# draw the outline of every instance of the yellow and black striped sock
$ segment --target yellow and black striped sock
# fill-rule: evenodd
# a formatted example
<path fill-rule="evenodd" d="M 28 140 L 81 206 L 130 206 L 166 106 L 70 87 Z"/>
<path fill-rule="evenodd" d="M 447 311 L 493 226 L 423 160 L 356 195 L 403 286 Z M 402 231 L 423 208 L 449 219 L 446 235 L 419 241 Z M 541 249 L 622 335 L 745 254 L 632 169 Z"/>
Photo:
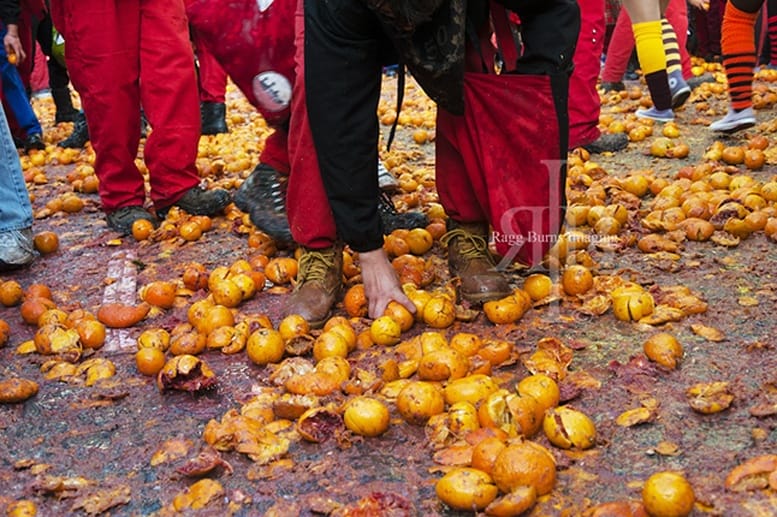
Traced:
<path fill-rule="evenodd" d="M 727 78 L 731 108 L 735 111 L 740 111 L 752 106 L 752 85 L 754 69 L 756 62 L 754 35 L 754 26 L 758 13 L 748 13 L 736 8 L 730 0 L 726 4 L 721 31 L 721 40 L 722 58 Z"/>
<path fill-rule="evenodd" d="M 666 18 L 662 18 L 661 22 L 662 30 L 662 40 L 666 58 L 666 66 L 667 74 L 671 74 L 676 71 L 681 70 L 681 59 L 677 37 L 673 27 Z"/>
<path fill-rule="evenodd" d="M 666 68 L 666 55 L 663 47 L 661 21 L 654 21 L 637 23 L 633 24 L 633 30 L 638 58 L 654 105 L 656 109 L 662 110 L 671 109 L 671 97 Z"/>

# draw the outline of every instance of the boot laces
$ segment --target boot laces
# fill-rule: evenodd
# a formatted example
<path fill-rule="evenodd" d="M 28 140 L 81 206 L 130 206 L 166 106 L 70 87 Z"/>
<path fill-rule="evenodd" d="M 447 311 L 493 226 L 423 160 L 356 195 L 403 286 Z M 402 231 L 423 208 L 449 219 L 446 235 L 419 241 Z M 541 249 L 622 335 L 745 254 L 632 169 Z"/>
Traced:
<path fill-rule="evenodd" d="M 387 215 L 397 215 L 399 214 L 392 200 L 391 196 L 387 193 L 382 191 L 379 197 L 379 203 L 378 207 L 380 211 Z"/>
<path fill-rule="evenodd" d="M 440 242 L 447 247 L 452 239 L 459 239 L 458 244 L 458 253 L 465 259 L 471 260 L 478 259 L 484 259 L 493 264 L 493 260 L 488 250 L 488 245 L 486 240 L 481 236 L 472 233 L 460 228 L 456 228 L 445 233 L 440 239 Z"/>
<path fill-rule="evenodd" d="M 320 251 L 306 250 L 299 259 L 299 284 L 315 281 L 324 282 L 331 269 L 335 267 L 335 262 L 332 250 L 324 250 Z"/>
<path fill-rule="evenodd" d="M 254 175 L 255 186 L 259 196 L 270 202 L 273 208 L 277 212 L 285 212 L 286 184 L 286 178 L 270 167 L 263 167 L 261 171 Z"/>

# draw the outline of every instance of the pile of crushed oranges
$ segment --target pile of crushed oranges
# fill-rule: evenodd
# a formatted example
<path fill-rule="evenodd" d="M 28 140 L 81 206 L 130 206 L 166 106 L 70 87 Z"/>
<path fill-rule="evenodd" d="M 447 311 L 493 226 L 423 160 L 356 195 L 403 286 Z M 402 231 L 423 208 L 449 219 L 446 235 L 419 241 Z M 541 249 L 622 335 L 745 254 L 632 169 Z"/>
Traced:
<path fill-rule="evenodd" d="M 509 296 L 474 308 L 458 303 L 454 281 L 447 279 L 440 257 L 440 239 L 446 230 L 446 216 L 435 193 L 433 168 L 414 164 L 423 153 L 415 147 L 397 149 L 381 157 L 400 182 L 394 200 L 400 210 L 422 209 L 431 220 L 426 228 L 394 231 L 385 237 L 384 247 L 416 312 L 392 302 L 384 315 L 369 322 L 357 252 L 343 250 L 345 292 L 340 315 L 330 318 L 322 330 L 313 330 L 302 317 L 292 314 L 275 325 L 266 315 L 242 311 L 243 304 L 263 291 L 282 293 L 293 287 L 298 269 L 296 255 L 281 255 L 272 240 L 252 226 L 246 214 L 231 206 L 222 220 L 190 215 L 174 208 L 157 230 L 144 220 L 133 225 L 132 237 L 146 245 L 173 239 L 184 246 L 224 227 L 245 237 L 251 257 L 209 270 L 201 263 L 186 264 L 180 277 L 150 282 L 138 288 L 137 305 L 106 304 L 93 311 L 58 309 L 47 287 L 35 283 L 25 290 L 14 280 L 0 282 L 0 303 L 18 308 L 35 335 L 15 348 L 19 355 L 36 353 L 48 357 L 40 368 L 45 379 L 91 386 L 109 382 L 116 372 L 112 362 L 98 355 L 108 328 L 140 328 L 135 359 L 138 373 L 155 378 L 158 389 L 198 392 L 216 385 L 219 376 L 207 365 L 207 353 L 240 355 L 269 372 L 269 384 L 246 403 L 207 423 L 201 439 L 216 451 L 242 453 L 258 465 L 290 469 L 289 446 L 292 441 L 346 440 L 349 433 L 372 439 L 399 425 L 423 425 L 441 475 L 435 486 L 439 499 L 452 509 L 502 516 L 522 514 L 555 488 L 555 455 L 533 439 L 541 432 L 555 448 L 583 450 L 598 446 L 594 419 L 568 404 L 560 405 L 558 382 L 565 378 L 575 353 L 558 338 L 540 338 L 531 354 L 519 355 L 501 331 L 535 311 L 560 304 L 586 315 L 604 317 L 656 326 L 708 311 L 702 296 L 683 286 L 644 286 L 622 276 L 599 273 L 595 253 L 615 253 L 631 246 L 656 259 L 678 260 L 689 243 L 706 242 L 732 248 L 758 232 L 777 242 L 777 177 L 757 174 L 771 159 L 770 139 L 758 134 L 737 146 L 715 141 L 698 164 L 681 166 L 671 177 L 643 169 L 612 176 L 582 149 L 570 154 L 565 225 L 544 265 L 557 274 L 531 274 Z M 231 135 L 202 138 L 197 164 L 204 178 L 216 185 L 234 189 L 250 172 L 269 130 L 259 116 L 232 100 L 230 121 L 238 127 Z M 66 179 L 73 191 L 56 197 L 35 212 L 38 219 L 79 213 L 87 203 L 78 194 L 94 194 L 98 186 L 91 149 L 77 152 L 51 146 L 58 134 L 49 134 L 47 149 L 21 158 L 32 197 L 50 186 L 47 164 L 72 166 Z M 603 98 L 602 129 L 626 134 L 635 145 L 655 136 L 645 153 L 657 158 L 687 159 L 690 150 L 675 123 L 657 129 L 630 114 L 636 106 L 649 106 L 649 99 L 637 87 Z M 688 515 L 694 507 L 693 489 L 680 473 L 665 472 L 652 475 L 644 485 L 641 502 L 601 504 L 600 511 L 643 511 L 656 515 Z M 388 101 L 381 101 L 378 113 L 381 124 L 408 127 L 417 147 L 434 141 L 435 110 L 412 83 L 399 116 Z M 645 356 L 668 371 L 680 367 L 686 352 L 672 333 L 656 332 L 644 343 Z M 726 385 L 691 386 L 687 394 L 691 408 L 708 414 L 728 408 Z M 199 508 L 224 492 L 217 480 L 202 480 L 174 499 L 174 509 Z M 0 381 L 0 402 L 19 402 L 35 395 L 39 386 L 29 380 Z M 770 83 L 777 80 L 777 71 L 759 71 L 758 110 L 777 102 Z M 520 360 L 531 374 L 508 384 L 499 368 Z M 154 325 L 157 315 L 182 310 L 187 319 L 170 330 Z M 40 253 L 57 252 L 56 233 L 43 231 L 34 242 Z M 694 93 L 704 100 L 726 93 L 720 76 Z M 481 335 L 457 330 L 456 322 L 472 322 L 482 315 L 488 322 Z M 649 418 L 651 409 L 643 407 L 621 417 L 624 426 Z M 9 341 L 8 324 L 0 320 L 0 347 Z M 694 103 L 701 115 L 715 114 L 706 100 Z M 694 73 L 719 72 L 717 66 L 696 64 Z"/>

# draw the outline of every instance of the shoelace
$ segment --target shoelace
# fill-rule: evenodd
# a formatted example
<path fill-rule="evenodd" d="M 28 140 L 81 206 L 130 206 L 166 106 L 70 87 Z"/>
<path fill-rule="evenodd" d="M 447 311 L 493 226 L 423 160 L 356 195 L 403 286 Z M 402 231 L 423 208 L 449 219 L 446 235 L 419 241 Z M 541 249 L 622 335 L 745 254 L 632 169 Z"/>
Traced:
<path fill-rule="evenodd" d="M 485 259 L 492 263 L 492 259 L 487 249 L 487 242 L 483 237 L 473 234 L 460 228 L 456 228 L 445 233 L 439 240 L 443 245 L 448 246 L 450 241 L 455 238 L 462 239 L 462 243 L 459 247 L 459 254 L 465 259 L 471 260 L 476 259 Z"/>
<path fill-rule="evenodd" d="M 279 174 L 273 169 L 268 168 L 256 176 L 260 193 L 265 194 L 269 199 L 275 211 L 285 213 L 286 183 L 285 178 L 281 178 Z"/>
<path fill-rule="evenodd" d="M 324 281 L 332 268 L 335 266 L 335 262 L 332 250 L 322 251 L 314 251 L 308 250 L 299 258 L 299 283 L 310 281 Z"/>
<path fill-rule="evenodd" d="M 378 209 L 387 214 L 397 215 L 398 213 L 389 194 L 385 192 L 381 192 L 379 198 L 379 202 Z"/>

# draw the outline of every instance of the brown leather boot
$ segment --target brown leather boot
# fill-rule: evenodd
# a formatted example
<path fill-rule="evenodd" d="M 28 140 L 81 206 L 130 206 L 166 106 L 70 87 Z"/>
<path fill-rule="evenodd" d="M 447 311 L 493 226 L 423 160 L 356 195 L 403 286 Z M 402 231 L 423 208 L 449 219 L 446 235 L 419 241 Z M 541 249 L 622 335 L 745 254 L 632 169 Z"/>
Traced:
<path fill-rule="evenodd" d="M 440 240 L 448 249 L 448 261 L 451 276 L 457 276 L 461 279 L 460 292 L 461 297 L 470 302 L 479 303 L 502 298 L 512 293 L 512 289 L 506 279 L 495 267 L 495 262 L 488 248 L 488 225 L 476 223 L 470 224 L 457 223 L 450 221 L 449 230 Z"/>
<path fill-rule="evenodd" d="M 284 315 L 298 314 L 305 318 L 312 328 L 319 328 L 323 326 L 328 318 L 332 307 L 338 298 L 342 285 L 343 264 L 342 245 L 335 245 L 329 248 L 315 250 L 305 248 L 298 262 L 299 266 L 296 287 L 289 297 L 284 308 Z"/>

